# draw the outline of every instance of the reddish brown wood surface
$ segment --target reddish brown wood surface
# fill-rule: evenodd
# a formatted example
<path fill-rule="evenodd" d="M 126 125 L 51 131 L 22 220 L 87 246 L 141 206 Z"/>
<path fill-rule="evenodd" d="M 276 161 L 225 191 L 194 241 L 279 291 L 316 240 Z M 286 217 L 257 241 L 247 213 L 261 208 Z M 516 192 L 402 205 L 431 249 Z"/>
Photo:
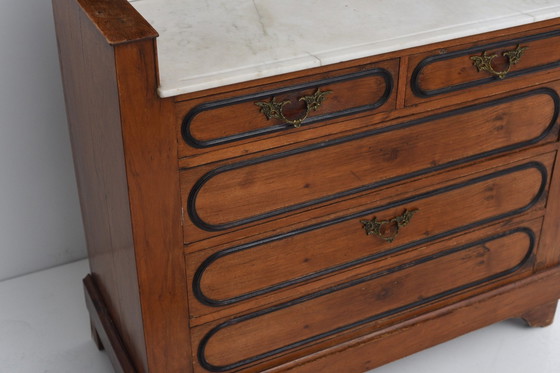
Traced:
<path fill-rule="evenodd" d="M 284 233 L 328 220 L 345 216 L 363 210 L 362 205 L 380 205 L 394 201 L 396 196 L 407 198 L 429 190 L 434 189 L 434 185 L 442 187 L 467 180 L 469 174 L 473 174 L 494 168 L 503 169 L 516 162 L 527 161 L 534 156 L 537 161 L 547 163 L 546 159 L 552 160 L 557 149 L 557 144 L 551 143 L 501 157 L 493 157 L 485 162 L 478 162 L 469 166 L 458 167 L 430 174 L 430 178 L 418 177 L 369 192 L 358 193 L 350 198 L 342 199 L 334 203 L 327 203 L 319 205 L 314 209 L 308 209 L 295 214 L 266 221 L 254 226 L 240 229 L 234 232 L 215 235 L 207 239 L 190 243 L 185 246 L 186 252 L 194 252 L 211 248 L 220 249 L 250 242 L 276 234 Z M 544 207 L 545 201 L 541 201 Z"/>
<path fill-rule="evenodd" d="M 179 96 L 162 100 L 156 96 L 157 67 L 154 29 L 124 0 L 53 0 L 70 127 L 92 271 L 86 283 L 86 299 L 94 328 L 93 336 L 105 347 L 118 372 L 203 372 L 196 352 L 202 336 L 219 323 L 398 266 L 398 271 L 300 302 L 224 327 L 208 340 L 206 355 L 212 364 L 231 364 L 403 305 L 407 305 L 523 264 L 521 270 L 448 296 L 321 339 L 246 366 L 243 372 L 283 371 L 335 373 L 366 370 L 507 317 L 521 316 L 534 326 L 549 324 L 559 295 L 558 243 L 560 201 L 559 162 L 554 163 L 558 137 L 557 127 L 537 143 L 508 154 L 497 154 L 446 170 L 441 170 L 275 217 L 224 232 L 209 233 L 193 227 L 186 216 L 185 203 L 192 185 L 206 172 L 224 165 L 376 128 L 385 127 L 536 88 L 539 83 L 558 92 L 558 71 L 549 70 L 427 100 L 411 96 L 408 75 L 426 54 L 558 29 L 559 19 L 446 42 Z M 213 308 L 201 305 L 192 294 L 193 273 L 203 260 L 219 250 L 340 217 L 374 206 L 531 161 L 543 162 L 553 183 L 531 209 L 480 227 L 472 227 L 354 268 L 340 271 L 230 306 Z M 527 140 L 543 131 L 555 112 L 549 96 L 535 95 L 446 120 L 438 118 L 398 133 L 385 132 L 372 142 L 361 140 L 296 155 L 280 161 L 269 161 L 216 176 L 203 187 L 196 205 L 211 224 L 219 224 L 307 201 L 383 179 Z M 355 226 L 343 222 L 219 259 L 202 278 L 203 291 L 217 298 L 234 296 L 309 274 L 339 264 L 511 210 L 528 203 L 537 194 L 540 174 L 529 168 L 436 196 L 392 206 L 375 213 L 381 219 L 396 216 L 406 208 L 421 208 L 392 244 L 364 234 L 359 221 L 374 215 L 358 216 Z M 339 75 L 363 69 L 370 64 L 387 68 L 395 80 L 395 90 L 387 103 L 371 114 L 366 113 L 204 150 L 189 149 L 178 135 L 181 117 L 196 104 Z M 252 103 L 204 114 L 193 128 L 196 135 L 206 140 L 268 126 Z M 429 89 L 473 79 L 475 74 L 453 61 L 424 70 L 421 83 Z M 351 102 L 365 102 L 378 96 L 367 96 L 365 85 L 379 83 L 367 78 L 363 83 L 324 87 L 344 94 L 327 97 L 325 110 L 343 108 Z M 526 259 L 529 242 L 527 233 L 513 233 L 440 257 L 443 250 L 521 227 L 535 231 L 536 251 Z M 557 51 L 546 56 L 544 42 L 534 42 L 518 69 L 559 58 Z M 532 276 L 532 271 L 553 267 L 546 272 Z M 417 261 L 432 255 L 431 261 Z"/>
<path fill-rule="evenodd" d="M 120 123 L 121 119 L 113 49 L 74 0 L 54 0 L 53 5 L 55 17 L 66 105 L 77 179 L 91 270 L 111 316 L 138 371 L 147 371 L 146 350 L 137 279 L 125 166 Z"/>
<path fill-rule="evenodd" d="M 343 264 L 385 250 L 391 250 L 416 239 L 430 240 L 435 231 L 422 229 L 423 220 L 415 220 L 422 215 L 422 209 L 401 232 L 393 243 L 387 243 L 373 236 L 366 236 L 358 217 L 354 220 L 355 225 L 343 222 L 315 231 L 306 232 L 287 239 L 279 239 L 287 245 L 272 241 L 220 258 L 208 266 L 208 273 L 202 272 L 202 283 L 212 277 L 213 286 L 202 286 L 203 290 L 212 293 L 237 288 L 237 294 L 246 293 L 247 287 L 254 289 L 306 274 L 329 268 L 336 264 Z M 302 222 L 290 226 L 290 218 L 269 223 L 276 224 L 275 231 L 267 232 L 268 227 L 258 226 L 254 228 L 264 231 L 251 237 L 246 231 L 244 238 L 233 242 L 227 239 L 228 235 L 219 236 L 211 240 L 202 241 L 186 246 L 188 283 L 190 287 L 202 262 L 214 254 L 232 247 L 259 241 L 334 219 L 361 212 L 369 206 L 382 206 L 400 199 L 407 199 L 433 190 L 435 185 L 442 188 L 467 182 L 473 178 L 504 170 L 532 161 L 540 162 L 550 167 L 554 154 L 545 150 L 554 146 L 546 146 L 504 158 L 499 158 L 469 167 L 458 169 L 378 191 L 332 205 L 327 216 L 320 210 L 311 210 L 303 214 Z M 283 300 L 294 296 L 294 285 L 224 307 L 208 307 L 193 299 L 190 303 L 191 314 L 195 317 L 192 322 L 198 325 L 211 320 Z M 462 214 L 461 210 L 453 211 L 449 205 L 442 208 L 451 214 L 444 219 L 438 219 L 437 211 L 431 220 L 437 232 L 448 232 L 447 228 L 468 232 L 462 222 L 475 222 L 480 216 L 475 202 L 466 210 L 473 211 L 474 216 L 464 215 L 464 221 L 456 218 Z M 346 270 L 316 277 L 313 282 L 303 281 L 297 287 L 297 295 L 316 291 L 337 282 L 344 281 Z M 542 197 L 528 213 L 532 217 L 541 216 L 544 212 L 545 201 Z M 252 272 L 260 273 L 260 265 L 270 269 L 267 273 L 254 282 L 246 281 L 246 277 L 255 278 Z M 499 198 L 492 201 L 485 201 L 481 204 L 496 212 L 494 203 L 501 203 Z M 329 230 L 338 231 L 342 235 L 331 240 L 324 239 L 323 235 L 332 238 Z M 221 269 L 224 263 L 232 265 L 226 272 L 214 271 L 214 265 Z M 336 228 L 344 225 L 349 231 Z M 359 265 L 351 273 L 361 270 Z M 399 214 L 403 211 L 395 208 L 395 212 Z M 517 204 L 509 200 L 508 205 Z M 446 195 L 439 195 L 445 201 Z M 331 250 L 333 246 L 341 250 Z M 228 279 L 235 284 L 228 284 Z M 270 253 L 268 257 L 262 253 Z"/>
<path fill-rule="evenodd" d="M 154 29 L 126 0 L 76 0 L 74 2 L 79 4 L 90 21 L 88 24 L 93 24 L 103 36 L 109 44 L 113 45 L 145 39 L 157 38 L 158 34 Z"/>
<path fill-rule="evenodd" d="M 405 265 L 403 269 L 389 274 L 380 273 L 379 278 L 327 294 L 323 296 L 293 305 L 222 328 L 210 338 L 205 351 L 205 356 L 212 365 L 225 366 L 331 331 L 401 307 L 409 305 L 452 289 L 484 279 L 490 276 L 514 268 L 524 261 L 530 247 L 528 235 L 521 233 L 515 233 L 510 235 L 420 264 L 409 267 Z M 209 329 L 205 327 L 193 329 L 193 338 L 197 338 Z"/>
<path fill-rule="evenodd" d="M 190 372 L 189 362 L 190 354 L 187 295 L 184 263 L 182 255 L 181 215 L 176 145 L 173 124 L 173 101 L 158 99 L 156 92 L 155 46 L 153 39 L 135 43 L 130 43 L 117 46 L 115 51 L 124 146 L 129 198 L 138 273 L 149 372 Z"/>
<path fill-rule="evenodd" d="M 287 118 L 292 120 L 302 118 L 305 113 L 305 103 L 299 99 L 308 95 L 312 95 L 319 89 L 323 92 L 330 91 L 318 109 L 310 112 L 303 124 L 317 116 L 331 114 L 341 111 L 375 104 L 382 99 L 386 90 L 389 89 L 381 75 L 367 75 L 349 80 L 314 86 L 310 88 L 293 92 L 266 96 L 259 99 L 241 103 L 233 104 L 201 112 L 193 118 L 189 128 L 194 139 L 202 141 L 214 140 L 235 135 L 242 135 L 248 132 L 275 125 L 284 124 L 283 120 L 273 118 L 268 120 L 256 103 L 270 102 L 272 96 L 277 103 L 289 100 L 290 104 L 283 106 L 282 112 Z M 388 68 L 389 74 L 397 72 L 397 61 L 389 61 L 382 63 L 358 69 L 353 73 L 367 73 L 368 69 L 373 73 L 375 68 Z M 179 112 L 192 105 L 191 101 L 178 105 Z M 318 81 L 326 76 L 309 77 L 309 82 Z M 249 93 L 236 92 L 239 98 Z M 394 109 L 389 105 L 385 105 L 382 110 Z M 207 98 L 205 103 L 211 102 L 212 98 Z M 362 115 L 371 114 L 374 110 L 362 114 Z M 328 74 L 326 78 L 332 78 L 333 74 Z M 188 150 L 189 154 L 193 152 L 192 148 Z M 267 87 L 260 87 L 261 92 Z M 287 130 L 292 126 L 288 125 Z M 349 72 L 345 75 L 353 74 Z"/>
<path fill-rule="evenodd" d="M 553 322 L 557 307 L 558 302 L 556 299 L 555 301 L 533 308 L 520 316 L 526 321 L 529 326 L 534 327 L 543 327 L 551 325 Z"/>
<path fill-rule="evenodd" d="M 86 305 L 90 314 L 92 332 L 92 336 L 97 346 L 100 350 L 105 350 L 109 356 L 116 373 L 134 373 L 138 372 L 130 358 L 126 347 L 122 341 L 121 336 L 115 325 L 110 313 L 102 296 L 92 276 L 88 275 L 84 280 L 84 288 Z M 107 346 L 106 350 L 103 346 Z"/>
<path fill-rule="evenodd" d="M 347 134 L 359 133 L 365 129 L 380 128 L 393 124 L 425 117 L 428 114 L 437 114 L 465 107 L 466 104 L 471 105 L 481 104 L 490 100 L 503 98 L 540 88 L 549 88 L 560 93 L 560 81 L 551 81 L 551 74 L 532 74 L 528 85 L 526 79 L 509 79 L 505 88 L 501 85 L 497 85 L 500 89 L 486 89 L 470 94 L 446 95 L 444 99 L 430 100 L 424 100 L 417 104 L 399 109 L 375 114 L 367 117 L 349 118 L 337 122 L 332 125 L 312 125 L 308 127 L 295 128 L 284 132 L 248 140 L 244 142 L 228 144 L 221 149 L 208 149 L 203 153 L 194 153 L 179 159 L 181 169 L 189 169 L 204 164 L 215 162 L 222 162 L 228 158 L 244 157 L 252 153 L 266 154 L 299 147 L 318 141 L 326 141 Z M 398 84 L 405 89 L 407 84 Z"/>
<path fill-rule="evenodd" d="M 560 162 L 557 154 L 555 164 L 553 169 L 552 180 L 548 196 L 547 207 L 547 212 L 543 228 L 541 244 L 539 248 L 539 259 L 536 265 L 536 269 L 540 270 L 558 265 L 560 262 Z"/>
<path fill-rule="evenodd" d="M 422 70 L 418 77 L 418 84 L 421 89 L 429 91 L 450 87 L 457 85 L 482 79 L 493 75 L 485 71 L 479 72 L 473 64 L 472 56 L 482 56 L 482 53 L 472 53 L 465 56 L 461 56 L 436 62 L 428 65 Z M 508 66 L 508 62 L 507 58 L 503 57 L 502 53 L 515 50 L 517 45 L 527 48 L 519 60 L 519 62 L 511 67 L 510 72 L 518 71 L 556 62 L 560 60 L 560 36 L 555 36 L 541 40 L 519 43 L 514 39 L 509 45 L 495 49 L 491 49 L 485 50 L 487 55 L 497 55 L 492 64 L 493 68 L 498 72 L 507 70 Z M 436 55 L 440 55 L 439 50 L 416 56 L 411 57 L 412 61 L 416 62 L 420 59 Z M 471 44 L 467 46 L 460 46 L 447 49 L 445 53 L 471 48 Z"/>
<path fill-rule="evenodd" d="M 362 219 L 370 220 L 374 215 L 365 215 L 336 224 L 283 239 L 277 240 L 222 257 L 206 267 L 201 280 L 201 290 L 208 297 L 215 300 L 222 300 L 243 295 L 337 266 L 343 265 L 377 253 L 381 253 L 414 242 L 467 226 L 476 222 L 511 212 L 529 205 L 537 193 L 543 181 L 540 174 L 533 168 L 497 177 L 426 198 L 420 198 L 408 204 L 402 204 L 374 214 L 379 220 L 388 219 L 401 215 L 405 209 L 411 210 L 418 209 L 408 225 L 402 228 L 393 242 L 387 242 L 374 235 L 366 235 L 361 223 Z M 188 265 L 197 268 L 200 262 L 208 257 L 208 253 L 204 252 L 194 256 Z M 376 205 L 361 205 L 362 211 Z M 478 177 L 483 175 L 472 175 Z"/>
<path fill-rule="evenodd" d="M 247 132 L 283 123 L 277 119 L 267 119 L 255 102 L 268 102 L 274 96 L 276 101 L 291 100 L 292 104 L 286 106 L 283 111 L 288 118 L 293 119 L 300 117 L 305 111 L 303 102 L 297 100 L 304 95 L 312 94 L 320 87 L 322 91 L 331 90 L 318 110 L 310 112 L 309 118 L 365 105 L 371 105 L 382 99 L 387 87 L 384 80 L 378 75 L 320 86 L 315 85 L 307 89 L 284 94 L 272 95 L 256 100 L 233 104 L 201 112 L 193 117 L 190 127 L 193 138 L 204 141 L 213 140 L 234 135 L 242 135 Z M 178 102 L 176 106 L 177 110 L 177 131 L 180 157 L 192 157 L 229 148 L 233 146 L 245 146 L 260 139 L 277 139 L 281 145 L 302 141 L 301 137 L 283 136 L 295 132 L 303 132 L 327 125 L 336 127 L 338 123 L 353 117 L 382 113 L 393 110 L 395 106 L 395 88 L 391 90 L 386 102 L 381 106 L 369 111 L 308 125 L 304 123 L 301 128 L 295 129 L 288 125 L 282 131 L 246 139 L 242 138 L 228 144 L 199 149 L 189 146 L 182 137 L 181 128 L 184 117 L 200 105 L 223 100 L 229 100 L 250 95 L 259 94 L 265 91 L 289 88 L 301 84 L 311 84 L 317 81 L 353 74 L 366 72 L 373 69 L 385 69 L 392 78 L 395 85 L 398 71 L 398 60 L 392 60 L 341 70 L 335 70 L 320 74 L 312 74 L 303 78 L 293 79 L 277 84 L 257 85 L 241 90 Z M 271 143 L 262 144 L 261 150 L 271 148 Z"/>
<path fill-rule="evenodd" d="M 194 188 L 198 192 L 194 201 L 194 210 L 203 223 L 213 226 L 232 224 L 240 225 L 261 223 L 260 214 L 280 215 L 283 209 L 293 210 L 299 205 L 309 204 L 323 198 L 331 199 L 338 193 L 349 194 L 352 190 L 393 178 L 409 174 L 505 147 L 529 141 L 536 141 L 540 135 L 544 134 L 554 117 L 557 104 L 548 94 L 536 94 L 526 97 L 513 95 L 511 99 L 489 107 L 474 108 L 466 113 L 459 112 L 443 113 L 442 117 L 416 125 L 400 128 L 398 123 L 384 131 L 334 145 L 220 172 L 210 176 L 200 188 L 196 183 L 205 173 L 220 169 L 218 164 L 185 171 L 181 174 L 183 201 L 187 201 Z M 196 240 L 210 235 L 187 221 L 185 225 L 185 239 Z M 557 129 L 553 129 L 541 142 L 557 139 Z M 242 222 L 247 219 L 257 219 L 256 222 Z"/>
<path fill-rule="evenodd" d="M 501 54 L 505 52 L 515 50 L 519 43 L 517 39 L 527 35 L 522 33 L 511 35 L 507 38 L 488 39 L 483 41 L 454 46 L 447 48 L 440 48 L 424 53 L 414 55 L 409 58 L 408 75 L 409 84 L 406 101 L 408 105 L 414 104 L 433 99 L 441 99 L 449 96 L 461 94 L 468 94 L 469 98 L 476 97 L 481 94 L 488 95 L 502 90 L 516 80 L 522 80 L 523 77 L 507 76 L 503 79 L 496 79 L 477 86 L 435 96 L 429 98 L 419 97 L 412 91 L 411 84 L 417 84 L 419 88 L 425 91 L 432 91 L 440 89 L 446 89 L 461 84 L 473 82 L 493 76 L 485 71 L 479 72 L 470 57 L 475 56 L 482 56 L 482 52 L 472 53 L 438 61 L 427 65 L 421 70 L 416 80 L 414 80 L 413 72 L 424 59 L 433 56 L 444 56 L 449 53 L 468 49 L 475 46 L 481 46 L 499 41 L 512 40 L 507 46 L 487 50 L 487 55 L 497 55 L 492 64 L 495 71 L 505 71 L 508 67 L 508 60 Z M 530 69 L 549 64 L 556 64 L 560 59 L 560 36 L 549 37 L 549 38 L 521 43 L 520 47 L 527 47 L 519 62 L 511 67 L 511 73 L 525 69 Z M 542 75 L 544 79 L 557 79 L 559 75 L 558 67 L 530 74 L 530 79 L 536 81 L 538 73 Z"/>
<path fill-rule="evenodd" d="M 312 281 L 303 282 L 297 285 L 293 285 L 266 295 L 257 296 L 248 300 L 221 307 L 211 307 L 202 305 L 199 301 L 193 298 L 191 302 L 191 326 L 194 327 L 218 320 L 223 320 L 227 317 L 266 308 L 272 305 L 289 301 L 295 298 L 310 294 L 359 278 L 377 271 L 381 271 L 391 267 L 403 264 L 419 258 L 427 252 L 437 252 L 450 247 L 457 247 L 474 241 L 478 238 L 486 237 L 522 226 L 527 227 L 538 233 L 537 229 L 542 223 L 542 219 L 539 215 L 543 210 L 531 212 L 515 219 L 502 220 L 494 224 L 480 228 L 476 228 L 425 244 L 419 245 L 392 255 L 381 258 L 347 270 L 339 271 L 329 275 L 316 278 Z"/>
<path fill-rule="evenodd" d="M 560 298 L 560 266 L 508 285 L 462 301 L 406 321 L 338 346 L 334 346 L 319 353 L 305 357 L 275 368 L 259 371 L 267 373 L 291 372 L 308 373 L 364 372 L 408 355 L 502 320 L 520 316 L 536 305 L 552 302 Z"/>

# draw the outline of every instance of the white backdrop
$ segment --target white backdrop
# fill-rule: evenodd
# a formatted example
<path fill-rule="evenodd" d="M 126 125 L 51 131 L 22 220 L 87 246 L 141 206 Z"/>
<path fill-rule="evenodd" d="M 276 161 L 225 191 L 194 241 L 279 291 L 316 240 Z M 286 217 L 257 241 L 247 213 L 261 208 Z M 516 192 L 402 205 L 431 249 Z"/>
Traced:
<path fill-rule="evenodd" d="M 51 0 L 0 0 L 0 213 L 0 280 L 39 270 L 85 257 L 85 242 L 76 187 L 63 99 L 52 13 Z"/>

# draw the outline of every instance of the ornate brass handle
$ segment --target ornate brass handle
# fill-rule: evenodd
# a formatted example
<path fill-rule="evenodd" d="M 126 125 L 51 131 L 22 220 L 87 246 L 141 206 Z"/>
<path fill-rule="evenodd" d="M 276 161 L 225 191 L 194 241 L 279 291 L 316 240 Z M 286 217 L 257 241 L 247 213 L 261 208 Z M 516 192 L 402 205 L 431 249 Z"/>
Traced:
<path fill-rule="evenodd" d="M 486 71 L 491 74 L 496 76 L 501 79 L 504 79 L 509 72 L 512 66 L 518 63 L 520 59 L 524 52 L 528 47 L 520 47 L 518 44 L 515 50 L 503 52 L 502 55 L 508 59 L 508 66 L 506 70 L 498 72 L 493 69 L 492 65 L 492 61 L 498 54 L 487 55 L 485 50 L 482 54 L 482 56 L 471 56 L 470 58 L 473 62 L 473 64 L 479 72 Z"/>
<path fill-rule="evenodd" d="M 360 220 L 367 235 L 375 235 L 388 242 L 393 242 L 399 232 L 400 228 L 404 227 L 409 224 L 412 217 L 419 209 L 416 209 L 409 211 L 405 209 L 402 215 L 386 220 L 377 220 L 376 216 L 369 220 Z"/>
<path fill-rule="evenodd" d="M 300 127 L 302 123 L 307 117 L 312 110 L 315 111 L 319 109 L 325 99 L 327 94 L 331 93 L 333 91 L 326 91 L 322 92 L 319 88 L 313 95 L 304 96 L 299 98 L 298 101 L 305 101 L 306 107 L 306 111 L 301 118 L 289 120 L 283 113 L 283 107 L 291 102 L 289 99 L 281 102 L 276 101 L 275 97 L 272 98 L 270 102 L 258 102 L 254 103 L 261 108 L 260 112 L 264 114 L 269 121 L 271 118 L 280 119 L 296 128 Z"/>

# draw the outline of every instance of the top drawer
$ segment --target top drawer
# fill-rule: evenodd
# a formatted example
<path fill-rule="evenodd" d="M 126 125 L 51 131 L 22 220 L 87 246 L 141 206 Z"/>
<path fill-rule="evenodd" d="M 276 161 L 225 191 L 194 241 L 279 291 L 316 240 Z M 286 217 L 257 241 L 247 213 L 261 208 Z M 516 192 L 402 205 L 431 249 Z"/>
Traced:
<path fill-rule="evenodd" d="M 551 73 L 560 66 L 560 29 L 532 35 L 519 36 L 505 40 L 465 45 L 446 49 L 440 49 L 411 56 L 409 62 L 409 70 L 408 74 L 410 82 L 407 94 L 407 105 L 416 104 L 431 98 L 442 98 L 453 94 L 468 93 L 473 98 L 501 92 L 508 84 L 524 84 L 520 77 L 539 72 Z M 544 77 L 536 82 L 548 79 Z M 537 83 L 532 79 L 531 85 Z"/>
<path fill-rule="evenodd" d="M 177 111 L 180 122 L 180 139 L 179 156 L 184 157 L 223 148 L 229 144 L 230 147 L 272 136 L 284 135 L 296 131 L 301 134 L 304 129 L 299 127 L 317 127 L 332 120 L 358 114 L 364 115 L 389 110 L 395 107 L 387 101 L 392 101 L 393 79 L 398 67 L 398 60 L 394 60 L 332 72 L 324 73 L 279 84 L 254 87 L 240 91 L 201 98 L 177 103 Z M 310 134 L 285 139 L 281 145 L 309 138 Z M 326 135 L 319 131 L 315 136 Z"/>

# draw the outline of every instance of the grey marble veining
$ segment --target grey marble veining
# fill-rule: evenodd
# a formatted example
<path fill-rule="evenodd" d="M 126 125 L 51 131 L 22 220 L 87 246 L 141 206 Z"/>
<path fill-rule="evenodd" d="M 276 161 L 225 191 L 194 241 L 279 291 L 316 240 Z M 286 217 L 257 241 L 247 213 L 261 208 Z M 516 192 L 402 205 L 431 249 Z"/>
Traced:
<path fill-rule="evenodd" d="M 167 97 L 200 90 L 349 60 L 520 25 L 560 17 L 560 0 L 497 0 L 486 2 L 467 0 L 431 0 L 421 1 L 399 0 L 157 0 L 131 0 L 131 4 L 153 25 L 160 35 L 157 41 L 160 81 L 159 96 Z"/>

